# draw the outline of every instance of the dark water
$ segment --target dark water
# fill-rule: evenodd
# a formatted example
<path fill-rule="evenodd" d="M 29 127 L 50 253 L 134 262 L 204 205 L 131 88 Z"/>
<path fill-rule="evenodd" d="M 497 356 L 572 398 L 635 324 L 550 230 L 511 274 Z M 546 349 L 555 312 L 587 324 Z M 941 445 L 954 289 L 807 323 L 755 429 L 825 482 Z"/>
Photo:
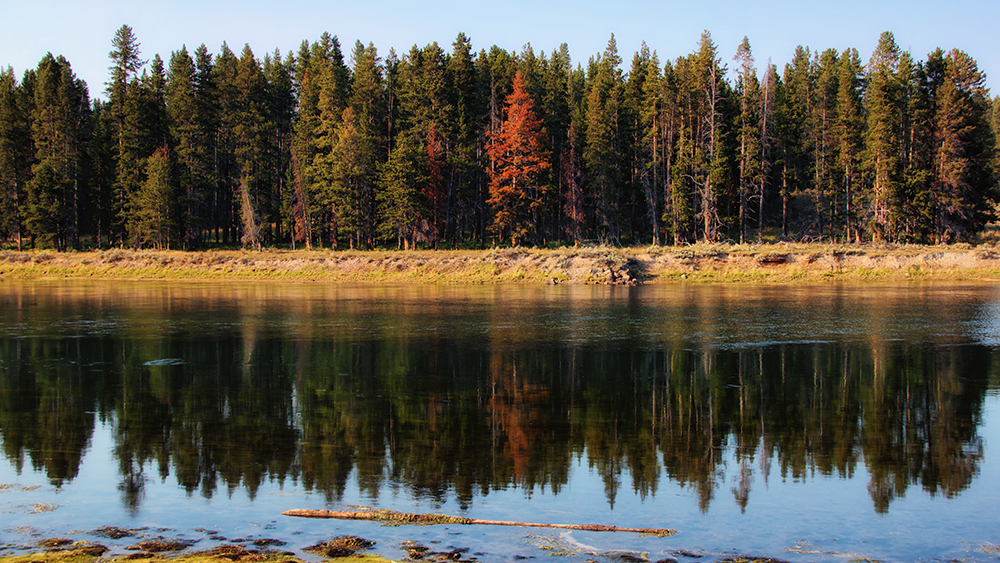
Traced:
<path fill-rule="evenodd" d="M 94 539 L 83 532 L 103 526 L 149 527 L 155 534 L 199 540 L 198 549 L 236 538 L 281 538 L 292 551 L 345 532 L 377 540 L 377 552 L 399 559 L 403 540 L 470 549 L 481 562 L 564 553 L 577 562 L 611 550 L 638 550 L 654 561 L 688 550 L 711 562 L 740 552 L 794 561 L 996 559 L 993 544 L 1000 544 L 1000 287 L 985 285 L 910 285 L 777 287 L 429 287 L 41 282 L 0 282 L 0 546 L 26 546 L 43 537 Z M 302 520 L 279 515 L 290 508 L 342 508 L 355 505 L 493 519 L 678 529 L 676 537 L 464 527 L 381 528 L 372 523 Z"/>

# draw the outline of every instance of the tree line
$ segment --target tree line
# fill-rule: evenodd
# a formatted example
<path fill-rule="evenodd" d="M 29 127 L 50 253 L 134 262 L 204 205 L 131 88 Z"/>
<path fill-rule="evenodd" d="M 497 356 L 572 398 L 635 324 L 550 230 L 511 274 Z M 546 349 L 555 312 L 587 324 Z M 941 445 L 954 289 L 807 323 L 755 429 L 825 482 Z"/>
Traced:
<path fill-rule="evenodd" d="M 460 33 L 448 53 L 436 43 L 381 57 L 374 45 L 357 42 L 347 59 L 336 36 L 325 34 L 293 53 L 267 52 L 261 61 L 247 44 L 238 55 L 225 44 L 213 56 L 204 45 L 144 61 L 134 31 L 126 24 L 113 36 L 106 100 L 93 99 L 66 59 L 48 54 L 18 82 L 11 67 L 0 71 L 0 239 L 11 245 L 64 249 L 108 246 L 195 249 L 211 246 L 345 248 L 579 244 L 588 240 L 614 244 L 682 244 L 698 241 L 802 240 L 942 243 L 973 239 L 992 220 L 998 199 L 996 141 L 1000 126 L 1000 102 L 991 98 L 975 59 L 960 50 L 935 50 L 923 61 L 900 49 L 887 31 L 866 65 L 856 49 L 815 51 L 799 46 L 781 74 L 769 61 L 759 72 L 746 37 L 732 58 L 732 71 L 706 30 L 693 53 L 663 63 L 644 43 L 625 72 L 612 35 L 605 51 L 574 67 L 565 43 L 551 53 L 509 52 L 496 46 L 475 52 L 469 38 Z"/>

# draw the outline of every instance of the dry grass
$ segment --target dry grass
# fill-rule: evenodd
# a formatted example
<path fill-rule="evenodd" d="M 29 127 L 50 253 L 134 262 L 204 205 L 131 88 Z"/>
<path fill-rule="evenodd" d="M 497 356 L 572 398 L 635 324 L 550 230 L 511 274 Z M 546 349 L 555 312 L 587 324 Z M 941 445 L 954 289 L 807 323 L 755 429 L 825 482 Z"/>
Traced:
<path fill-rule="evenodd" d="M 946 279 L 951 280 L 1000 279 L 1000 249 L 992 244 L 941 246 L 859 246 L 824 244 L 777 244 L 759 245 L 702 244 L 680 247 L 616 248 L 608 247 L 571 247 L 556 249 L 511 248 L 486 250 L 368 251 L 285 250 L 188 252 L 112 250 L 92 252 L 0 251 L 0 278 L 72 278 L 178 280 L 253 280 L 268 281 L 466 284 L 614 283 L 694 281 L 716 283 L 782 283 L 830 280 Z"/>

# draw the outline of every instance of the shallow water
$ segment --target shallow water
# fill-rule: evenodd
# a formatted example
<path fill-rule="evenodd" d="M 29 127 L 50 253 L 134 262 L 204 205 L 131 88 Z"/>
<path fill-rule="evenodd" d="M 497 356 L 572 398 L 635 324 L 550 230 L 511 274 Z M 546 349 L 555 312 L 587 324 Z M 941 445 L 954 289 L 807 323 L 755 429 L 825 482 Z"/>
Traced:
<path fill-rule="evenodd" d="M 103 526 L 148 527 L 144 534 L 198 539 L 197 549 L 236 539 L 277 538 L 293 551 L 336 535 L 353 534 L 379 541 L 374 551 L 399 559 L 403 540 L 469 549 L 482 562 L 560 553 L 580 562 L 617 549 L 644 552 L 655 562 L 683 549 L 716 560 L 737 553 L 804 561 L 868 558 L 890 561 L 942 559 L 992 560 L 988 546 L 999 543 L 1000 445 L 1000 288 L 992 285 L 931 284 L 794 286 L 482 287 L 42 282 L 4 281 L 0 287 L 0 482 L 19 486 L 0 489 L 0 545 L 28 546 L 42 536 L 99 539 L 82 532 Z M 372 523 L 293 519 L 279 515 L 290 508 L 342 508 L 355 505 L 491 519 L 677 529 L 676 537 L 451 526 L 385 528 Z"/>

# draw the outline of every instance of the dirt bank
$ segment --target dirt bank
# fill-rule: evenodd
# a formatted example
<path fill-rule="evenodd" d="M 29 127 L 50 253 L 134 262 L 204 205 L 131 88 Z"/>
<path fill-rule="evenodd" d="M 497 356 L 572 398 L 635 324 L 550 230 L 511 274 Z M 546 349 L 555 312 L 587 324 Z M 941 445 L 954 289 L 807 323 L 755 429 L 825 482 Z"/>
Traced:
<path fill-rule="evenodd" d="M 801 280 L 940 279 L 969 280 L 1000 280 L 1000 248 L 992 246 L 855 246 L 802 244 L 739 245 L 704 245 L 646 248 L 572 247 L 556 249 L 512 249 L 427 251 L 208 251 L 204 252 L 111 250 L 94 252 L 0 251 L 0 278 L 34 278 L 264 280 L 282 281 L 492 284 L 499 283 L 635 284 L 686 281 L 734 283 L 783 283 Z"/>

